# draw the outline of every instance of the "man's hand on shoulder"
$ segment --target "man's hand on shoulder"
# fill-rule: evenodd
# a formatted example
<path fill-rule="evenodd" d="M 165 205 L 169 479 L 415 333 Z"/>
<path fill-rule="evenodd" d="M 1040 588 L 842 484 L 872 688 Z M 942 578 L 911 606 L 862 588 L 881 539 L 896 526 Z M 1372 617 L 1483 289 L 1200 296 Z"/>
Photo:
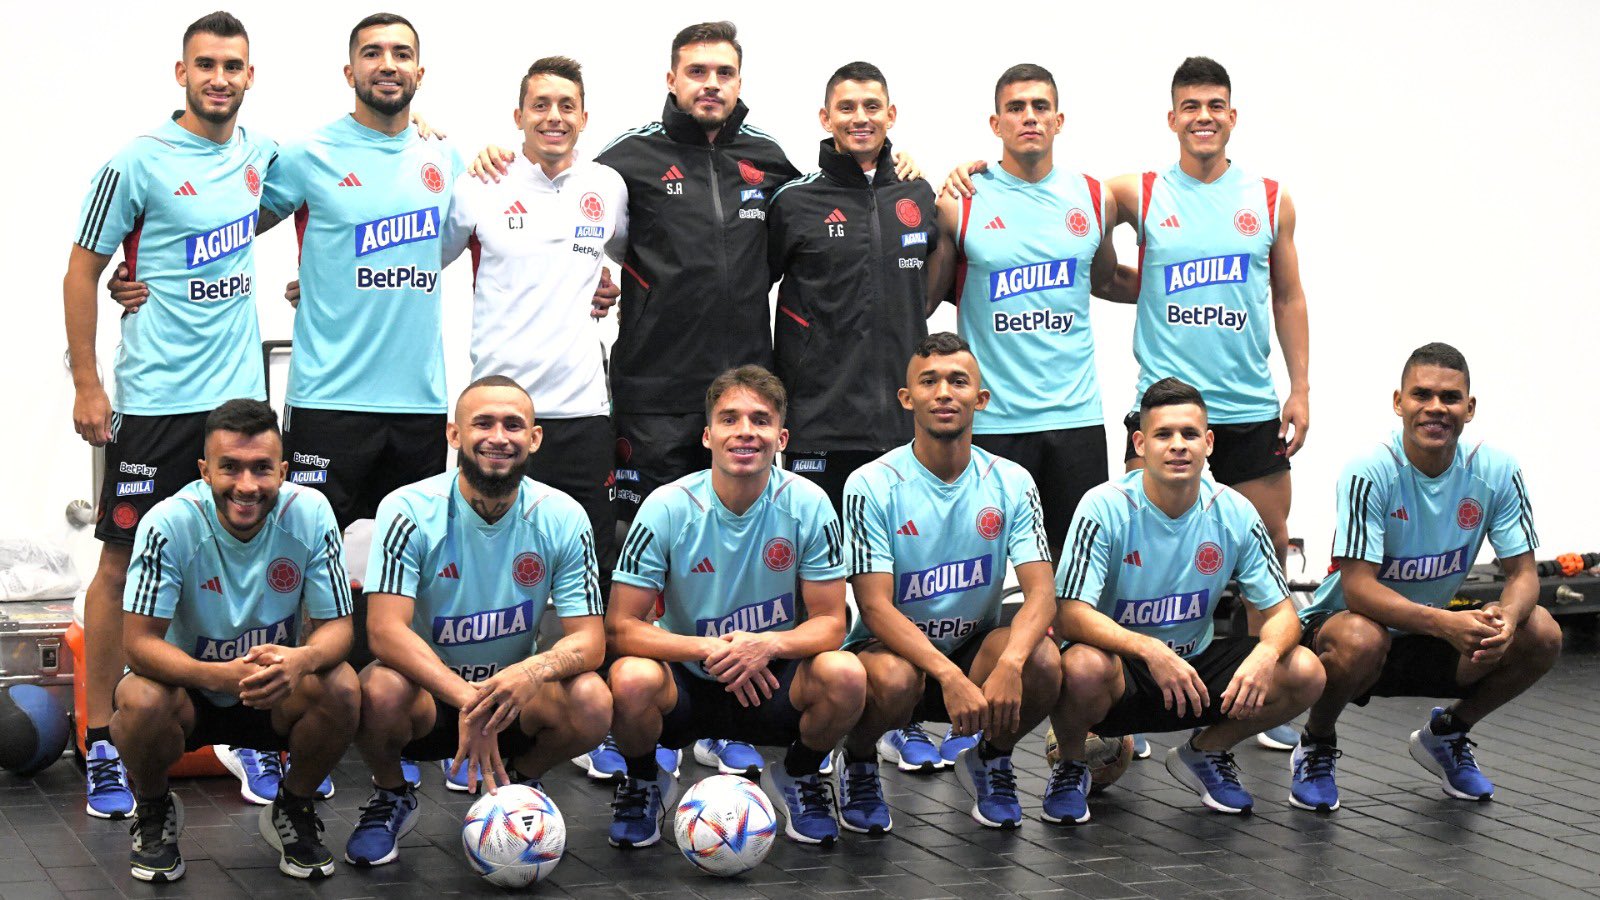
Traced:
<path fill-rule="evenodd" d="M 510 163 L 516 159 L 515 151 L 495 145 L 488 145 L 469 165 L 467 171 L 481 182 L 487 183 L 491 180 L 498 184 L 502 176 L 508 173 Z"/>

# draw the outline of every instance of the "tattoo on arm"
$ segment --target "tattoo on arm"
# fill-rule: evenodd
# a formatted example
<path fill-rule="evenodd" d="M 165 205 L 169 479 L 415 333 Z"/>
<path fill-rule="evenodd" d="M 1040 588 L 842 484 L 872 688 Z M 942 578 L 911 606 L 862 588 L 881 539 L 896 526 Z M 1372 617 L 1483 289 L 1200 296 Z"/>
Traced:
<path fill-rule="evenodd" d="M 530 658 L 525 664 L 530 679 L 536 674 L 546 682 L 554 682 L 577 675 L 586 669 L 582 655 L 576 651 L 566 650 L 552 650 Z"/>

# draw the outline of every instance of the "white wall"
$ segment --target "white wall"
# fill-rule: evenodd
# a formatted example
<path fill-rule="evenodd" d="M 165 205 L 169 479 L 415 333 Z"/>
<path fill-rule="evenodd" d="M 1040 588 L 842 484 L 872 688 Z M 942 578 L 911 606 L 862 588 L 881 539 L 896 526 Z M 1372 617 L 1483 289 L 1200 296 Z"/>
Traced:
<path fill-rule="evenodd" d="M 427 74 L 415 106 L 467 147 L 519 139 L 510 122 L 518 79 L 534 57 L 563 52 L 585 63 L 592 123 L 580 149 L 591 155 L 619 132 L 659 116 L 670 35 L 690 21 L 731 16 L 742 28 L 750 122 L 776 135 L 801 169 L 814 169 L 821 87 L 837 64 L 864 57 L 886 70 L 901 119 L 893 137 L 931 173 L 999 150 L 986 125 L 994 78 L 1010 63 L 1036 61 L 1056 72 L 1067 120 L 1056 163 L 1102 176 L 1171 165 L 1177 149 L 1164 121 L 1170 72 L 1186 54 L 1210 54 L 1230 68 L 1240 117 L 1230 154 L 1238 164 L 1281 180 L 1299 208 L 1298 246 L 1312 316 L 1312 425 L 1308 447 L 1294 460 L 1297 495 L 1290 529 L 1308 540 L 1313 573 L 1325 562 L 1332 521 L 1332 483 L 1343 460 L 1393 426 L 1387 403 L 1405 353 L 1429 339 L 1455 342 L 1471 360 L 1481 416 L 1467 433 L 1508 447 L 1523 460 L 1547 553 L 1597 549 L 1587 457 L 1599 438 L 1590 379 L 1597 320 L 1589 269 L 1600 239 L 1600 179 L 1595 162 L 1600 5 L 1573 0 L 1537 4 L 1349 2 L 1303 12 L 1287 3 L 1012 4 L 969 12 L 970 6 L 658 4 L 626 0 L 607 4 L 513 5 L 397 5 L 418 24 Z M 137 5 L 96 1 L 69 5 L 30 4 L 0 36 L 7 120 L 18 137 L 6 147 L 7 215 L 0 217 L 10 296 L 1 339 L 0 529 L 56 538 L 69 534 L 61 512 L 68 500 L 89 495 L 90 452 L 70 430 L 71 386 L 62 364 L 60 281 L 81 200 L 91 174 L 122 143 L 182 104 L 171 74 L 183 27 L 214 5 L 159 1 Z M 234 4 L 252 35 L 257 82 L 242 111 L 246 125 L 288 141 L 352 108 L 341 74 L 348 28 L 374 7 L 338 0 Z M 1131 310 L 1097 303 L 1093 313 L 1108 423 L 1116 423 L 1132 398 Z M 288 337 L 291 314 L 269 287 L 291 277 L 294 241 L 286 228 L 257 244 L 264 337 Z M 452 393 L 465 383 L 470 280 L 459 266 L 445 278 L 446 338 Z M 109 300 L 101 315 L 101 360 L 112 358 L 117 323 Z M 1118 250 L 1132 260 L 1134 247 L 1124 233 Z M 95 545 L 75 536 L 81 560 Z M 1120 462 L 1121 430 L 1110 441 Z M 933 324 L 953 325 L 948 309 Z"/>

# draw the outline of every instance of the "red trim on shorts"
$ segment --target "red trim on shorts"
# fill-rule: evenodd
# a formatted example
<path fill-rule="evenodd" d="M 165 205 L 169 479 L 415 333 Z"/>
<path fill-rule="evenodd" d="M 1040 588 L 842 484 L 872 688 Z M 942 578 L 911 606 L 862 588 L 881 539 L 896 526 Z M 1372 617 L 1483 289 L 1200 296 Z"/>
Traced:
<path fill-rule="evenodd" d="M 621 267 L 636 280 L 640 286 L 648 290 L 650 286 L 630 265 L 624 262 Z"/>
<path fill-rule="evenodd" d="M 785 314 L 803 327 L 807 328 L 811 327 L 809 322 L 785 306 L 781 305 L 776 306 L 778 311 Z"/>

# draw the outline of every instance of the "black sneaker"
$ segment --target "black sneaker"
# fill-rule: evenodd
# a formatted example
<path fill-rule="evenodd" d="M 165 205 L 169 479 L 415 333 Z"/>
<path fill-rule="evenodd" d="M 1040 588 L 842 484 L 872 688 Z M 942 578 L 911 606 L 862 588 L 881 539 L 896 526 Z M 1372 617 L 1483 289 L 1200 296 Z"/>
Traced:
<path fill-rule="evenodd" d="M 129 858 L 132 878 L 148 882 L 171 882 L 183 877 L 185 866 L 179 851 L 178 840 L 183 828 L 183 808 L 180 800 L 170 791 L 157 801 L 141 801 L 136 807 L 134 823 L 130 830 L 133 840 Z"/>
<path fill-rule="evenodd" d="M 259 830 L 268 843 L 280 851 L 279 871 L 292 877 L 303 879 L 330 877 L 335 871 L 334 857 L 319 838 L 325 827 L 316 813 L 313 799 L 292 800 L 286 798 L 281 790 L 271 805 L 262 809 L 258 820 Z"/>

